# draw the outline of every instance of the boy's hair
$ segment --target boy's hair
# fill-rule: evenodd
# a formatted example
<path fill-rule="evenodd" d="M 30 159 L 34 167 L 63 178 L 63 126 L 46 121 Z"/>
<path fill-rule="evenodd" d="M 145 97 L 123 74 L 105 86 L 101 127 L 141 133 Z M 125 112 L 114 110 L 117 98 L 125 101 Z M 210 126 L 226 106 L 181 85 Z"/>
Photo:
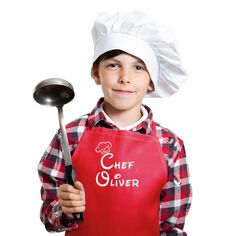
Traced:
<path fill-rule="evenodd" d="M 127 53 L 121 50 L 115 49 L 116 50 L 111 50 L 107 52 L 106 52 L 98 57 L 93 64 L 93 66 L 96 65 L 94 66 L 98 66 L 101 61 L 109 59 L 117 56 L 123 53 Z"/>

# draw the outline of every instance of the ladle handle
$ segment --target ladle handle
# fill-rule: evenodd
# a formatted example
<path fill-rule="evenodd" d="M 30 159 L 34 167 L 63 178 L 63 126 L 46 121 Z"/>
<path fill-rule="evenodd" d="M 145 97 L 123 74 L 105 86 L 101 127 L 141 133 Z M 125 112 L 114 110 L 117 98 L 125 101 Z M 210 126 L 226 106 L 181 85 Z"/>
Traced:
<path fill-rule="evenodd" d="M 63 111 L 62 106 L 59 106 L 58 109 L 58 116 L 61 133 L 62 146 L 62 150 L 64 155 L 65 167 L 66 183 L 70 184 L 70 185 L 74 186 L 74 182 L 72 176 L 72 164 L 70 151 L 69 149 L 69 145 L 67 137 L 66 130 L 63 120 Z M 79 221 L 83 221 L 84 220 L 83 215 L 82 213 L 74 213 L 73 215 L 75 219 Z"/>
<path fill-rule="evenodd" d="M 66 183 L 71 185 L 74 186 L 74 182 L 72 176 L 72 165 L 69 165 L 65 166 L 65 171 L 66 179 Z"/>
<path fill-rule="evenodd" d="M 66 130 L 63 120 L 63 110 L 62 106 L 59 106 L 58 109 L 58 115 L 59 123 L 61 134 L 62 149 L 64 156 L 65 166 L 69 166 L 72 165 L 71 156 L 69 146 Z"/>

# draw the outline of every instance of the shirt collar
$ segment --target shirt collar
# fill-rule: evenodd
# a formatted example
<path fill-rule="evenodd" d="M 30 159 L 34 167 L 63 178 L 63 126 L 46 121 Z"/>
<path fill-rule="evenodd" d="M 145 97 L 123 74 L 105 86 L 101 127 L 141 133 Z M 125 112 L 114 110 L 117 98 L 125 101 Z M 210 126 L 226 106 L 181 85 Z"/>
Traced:
<path fill-rule="evenodd" d="M 104 101 L 104 98 L 100 98 L 97 103 L 97 104 L 90 114 L 89 113 L 88 121 L 88 125 L 90 128 L 95 127 L 104 127 L 118 130 L 119 128 L 115 125 L 107 120 L 103 112 L 102 105 Z M 143 106 L 147 112 L 147 118 L 140 123 L 135 127 L 132 128 L 131 131 L 139 132 L 143 134 L 150 134 L 152 133 L 152 129 L 151 125 L 153 120 L 153 115 L 151 110 L 148 106 L 144 105 Z"/>

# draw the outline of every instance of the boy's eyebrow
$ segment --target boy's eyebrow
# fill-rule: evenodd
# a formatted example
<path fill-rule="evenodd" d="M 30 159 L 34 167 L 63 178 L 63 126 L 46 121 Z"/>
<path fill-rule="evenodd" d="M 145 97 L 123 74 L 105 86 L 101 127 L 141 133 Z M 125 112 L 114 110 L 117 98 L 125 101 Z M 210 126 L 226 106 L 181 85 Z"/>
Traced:
<path fill-rule="evenodd" d="M 141 59 L 137 58 L 137 62 L 140 63 L 144 64 L 145 66 L 145 64 Z"/>
<path fill-rule="evenodd" d="M 114 58 L 116 57 L 110 57 L 112 58 L 108 58 L 103 61 L 107 61 L 112 60 L 114 61 L 118 61 L 119 60 Z"/>

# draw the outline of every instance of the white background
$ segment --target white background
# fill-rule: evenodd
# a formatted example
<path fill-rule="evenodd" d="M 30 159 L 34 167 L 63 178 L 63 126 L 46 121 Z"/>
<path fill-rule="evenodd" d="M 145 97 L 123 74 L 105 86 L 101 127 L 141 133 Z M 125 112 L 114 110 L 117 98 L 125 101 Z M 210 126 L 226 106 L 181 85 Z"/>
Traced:
<path fill-rule="evenodd" d="M 0 163 L 0 226 L 5 235 L 48 235 L 39 219 L 40 199 L 40 184 L 37 172 L 37 165 L 44 151 L 58 128 L 57 113 L 56 108 L 46 108 L 35 103 L 32 97 L 32 90 L 38 82 L 49 77 L 58 77 L 66 79 L 73 84 L 76 95 L 73 101 L 64 108 L 66 123 L 90 111 L 102 93 L 90 77 L 90 69 L 93 49 L 90 31 L 94 20 L 100 11 L 141 10 L 168 25 L 176 35 L 181 55 L 190 78 L 182 87 L 180 92 L 168 99 L 148 99 L 143 102 L 152 107 L 155 117 L 162 125 L 174 130 L 185 142 L 193 185 L 193 204 L 186 222 L 185 228 L 189 236 L 210 235 L 234 235 L 235 213 L 235 140 L 235 98 L 235 62 L 236 48 L 235 23 L 236 19 L 234 1 L 177 0 L 118 0 L 81 1 L 69 0 L 9 0 L 0 2 L 0 107 L 1 111 L 0 122 L 1 146 Z"/>

